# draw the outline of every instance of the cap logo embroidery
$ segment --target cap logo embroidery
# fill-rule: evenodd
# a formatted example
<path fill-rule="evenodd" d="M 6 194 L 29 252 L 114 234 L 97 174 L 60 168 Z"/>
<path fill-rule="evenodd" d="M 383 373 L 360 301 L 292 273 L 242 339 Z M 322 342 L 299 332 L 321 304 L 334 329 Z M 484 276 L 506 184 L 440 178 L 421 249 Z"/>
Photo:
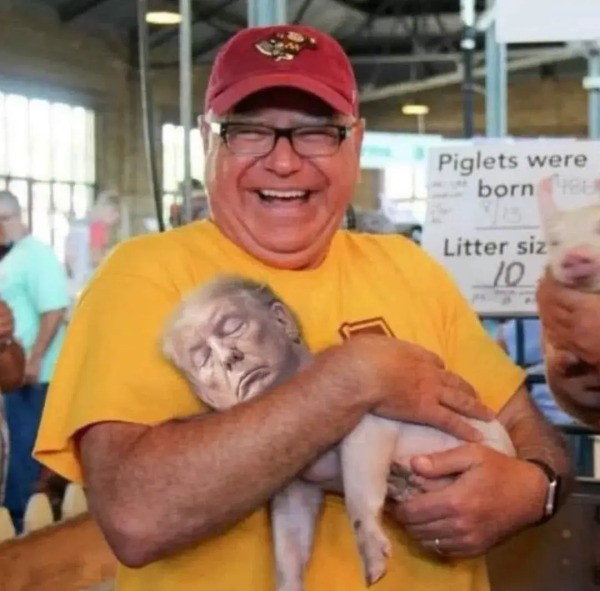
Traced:
<path fill-rule="evenodd" d="M 303 49 L 316 49 L 317 44 L 315 39 L 294 31 L 290 31 L 283 33 L 275 33 L 269 38 L 255 44 L 254 47 L 261 53 L 266 56 L 270 57 L 276 61 L 285 60 L 293 60 Z"/>

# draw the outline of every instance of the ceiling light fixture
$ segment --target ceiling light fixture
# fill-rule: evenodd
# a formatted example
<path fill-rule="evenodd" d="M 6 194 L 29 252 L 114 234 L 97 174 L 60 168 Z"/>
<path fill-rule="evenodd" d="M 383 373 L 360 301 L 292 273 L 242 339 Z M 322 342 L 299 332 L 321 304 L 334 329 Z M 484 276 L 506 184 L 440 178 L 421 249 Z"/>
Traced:
<path fill-rule="evenodd" d="M 182 19 L 181 15 L 179 13 L 170 11 L 154 11 L 146 13 L 146 22 L 150 24 L 159 25 L 173 25 L 180 24 Z"/>
<path fill-rule="evenodd" d="M 405 115 L 427 115 L 429 112 L 429 108 L 427 105 L 417 104 L 407 104 L 402 106 L 402 113 Z"/>

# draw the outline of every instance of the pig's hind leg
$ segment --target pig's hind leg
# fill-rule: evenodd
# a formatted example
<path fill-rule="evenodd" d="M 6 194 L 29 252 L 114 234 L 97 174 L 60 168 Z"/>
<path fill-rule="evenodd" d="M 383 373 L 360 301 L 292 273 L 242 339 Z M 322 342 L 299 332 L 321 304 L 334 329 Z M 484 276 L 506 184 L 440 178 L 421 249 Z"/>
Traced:
<path fill-rule="evenodd" d="M 298 480 L 293 481 L 285 488 L 272 498 L 271 505 L 271 516 L 275 555 L 277 583 L 277 591 L 303 591 L 305 570 L 310 559 L 318 515 L 323 502 L 324 494 L 317 485 Z"/>
<path fill-rule="evenodd" d="M 390 542 L 382 527 L 381 517 L 387 490 L 387 479 L 395 448 L 397 429 L 393 422 L 367 414 L 361 422 L 340 444 L 346 509 L 354 530 L 367 584 L 371 585 L 381 578 L 387 571 L 387 562 L 391 552 Z"/>

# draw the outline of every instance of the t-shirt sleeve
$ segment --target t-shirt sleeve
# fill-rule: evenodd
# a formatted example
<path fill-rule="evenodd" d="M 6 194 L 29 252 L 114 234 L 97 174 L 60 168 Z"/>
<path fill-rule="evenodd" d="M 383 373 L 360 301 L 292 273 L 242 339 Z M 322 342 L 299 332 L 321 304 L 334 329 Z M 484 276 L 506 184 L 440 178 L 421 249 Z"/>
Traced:
<path fill-rule="evenodd" d="M 26 278 L 28 286 L 28 292 L 31 296 L 37 311 L 41 314 L 51 311 L 66 308 L 69 304 L 66 271 L 50 247 L 39 243 L 39 247 L 31 258 L 32 264 L 28 267 Z"/>
<path fill-rule="evenodd" d="M 112 254 L 89 285 L 73 315 L 48 393 L 34 452 L 34 457 L 54 471 L 73 481 L 82 482 L 82 473 L 73 439 L 75 433 L 86 426 L 103 421 L 119 421 L 150 425 L 174 418 L 198 413 L 202 408 L 184 379 L 160 353 L 159 341 L 166 319 L 181 296 L 170 280 L 168 271 L 152 261 L 152 254 L 125 245 Z M 139 263 L 144 257 L 151 261 Z"/>
<path fill-rule="evenodd" d="M 428 281 L 419 283 L 428 290 L 423 296 L 435 306 L 444 359 L 447 368 L 462 377 L 474 387 L 486 405 L 496 412 L 500 410 L 524 382 L 525 373 L 487 332 L 478 316 L 448 271 L 425 253 L 421 251 L 418 269 L 429 269 Z M 421 273 L 421 279 L 426 275 Z"/>

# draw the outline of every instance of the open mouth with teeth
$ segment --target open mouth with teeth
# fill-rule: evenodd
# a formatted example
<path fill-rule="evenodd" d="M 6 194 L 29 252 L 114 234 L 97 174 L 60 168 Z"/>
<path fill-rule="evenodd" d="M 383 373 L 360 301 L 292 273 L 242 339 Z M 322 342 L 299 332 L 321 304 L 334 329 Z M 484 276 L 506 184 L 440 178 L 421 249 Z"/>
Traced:
<path fill-rule="evenodd" d="M 288 204 L 307 203 L 311 195 L 311 191 L 305 190 L 293 190 L 285 191 L 264 189 L 255 191 L 263 202 L 271 204 Z"/>

